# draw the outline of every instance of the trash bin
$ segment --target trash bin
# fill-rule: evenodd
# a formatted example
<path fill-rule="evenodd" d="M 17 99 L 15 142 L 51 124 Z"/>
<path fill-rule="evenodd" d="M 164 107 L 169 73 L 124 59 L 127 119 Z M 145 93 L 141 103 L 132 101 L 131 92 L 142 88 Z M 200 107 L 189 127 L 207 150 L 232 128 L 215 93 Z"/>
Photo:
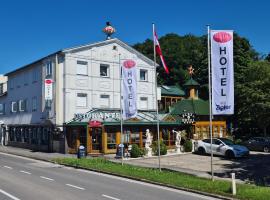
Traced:
<path fill-rule="evenodd" d="M 117 158 L 121 158 L 123 154 L 124 157 L 124 145 L 123 144 L 119 144 L 117 147 L 116 156 Z"/>
<path fill-rule="evenodd" d="M 78 159 L 86 157 L 86 153 L 85 148 L 83 145 L 80 145 L 77 152 L 77 157 Z"/>

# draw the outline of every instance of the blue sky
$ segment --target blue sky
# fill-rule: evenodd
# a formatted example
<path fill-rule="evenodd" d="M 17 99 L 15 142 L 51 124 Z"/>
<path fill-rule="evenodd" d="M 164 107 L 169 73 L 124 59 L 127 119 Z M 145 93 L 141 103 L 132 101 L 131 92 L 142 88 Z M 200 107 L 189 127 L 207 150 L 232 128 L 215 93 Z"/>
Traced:
<path fill-rule="evenodd" d="M 27 64 L 51 53 L 64 48 L 104 40 L 105 37 L 101 30 L 105 25 L 105 21 L 111 21 L 117 30 L 116 37 L 131 45 L 138 42 L 142 42 L 147 38 L 151 37 L 152 22 L 155 22 L 159 36 L 169 33 L 202 35 L 206 33 L 206 24 L 210 24 L 213 29 L 230 29 L 234 30 L 242 36 L 248 38 L 255 49 L 262 54 L 266 54 L 270 52 L 270 1 L 264 0 L 172 0 L 0 0 L 0 74 L 4 74 L 10 71 Z"/>

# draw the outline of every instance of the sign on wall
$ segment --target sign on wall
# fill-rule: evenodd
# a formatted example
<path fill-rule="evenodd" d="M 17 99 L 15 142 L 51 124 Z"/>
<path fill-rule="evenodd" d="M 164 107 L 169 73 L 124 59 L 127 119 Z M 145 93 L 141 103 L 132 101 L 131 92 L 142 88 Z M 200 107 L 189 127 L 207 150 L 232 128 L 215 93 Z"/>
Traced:
<path fill-rule="evenodd" d="M 234 114 L 234 84 L 233 71 L 234 73 L 233 66 L 233 31 L 221 31 L 211 30 L 211 54 L 212 76 L 212 105 L 213 115 Z"/>
<path fill-rule="evenodd" d="M 123 95 L 122 103 L 123 115 L 122 115 L 124 120 L 132 118 L 135 118 L 137 115 L 137 64 L 134 60 L 130 59 L 126 59 L 128 60 L 123 60 L 121 64 L 122 72 L 122 85 L 121 83 L 122 91 L 122 97 Z"/>
<path fill-rule="evenodd" d="M 195 117 L 194 113 L 183 113 L 182 116 L 182 122 L 185 124 L 193 124 L 195 121 Z"/>
<path fill-rule="evenodd" d="M 45 100 L 52 100 L 53 98 L 53 80 L 51 79 L 45 79 Z"/>

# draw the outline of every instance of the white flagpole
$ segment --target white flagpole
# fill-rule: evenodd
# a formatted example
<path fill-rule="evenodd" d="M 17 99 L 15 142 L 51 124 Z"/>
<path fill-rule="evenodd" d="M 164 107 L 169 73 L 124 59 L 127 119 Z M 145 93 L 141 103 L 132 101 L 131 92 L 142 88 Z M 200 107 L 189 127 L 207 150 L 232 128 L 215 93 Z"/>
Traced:
<path fill-rule="evenodd" d="M 121 73 L 122 69 L 121 62 L 121 55 L 119 52 L 119 72 L 120 88 L 120 123 L 121 129 L 120 138 L 121 136 L 120 142 L 121 140 L 120 145 L 124 145 L 123 142 L 123 119 L 122 112 L 123 114 L 122 101 L 122 78 Z M 121 152 L 121 164 L 123 167 L 123 160 L 124 154 L 123 156 L 124 152 L 124 147 L 120 146 Z"/>
<path fill-rule="evenodd" d="M 208 67 L 209 85 L 209 119 L 210 125 L 209 123 L 210 129 L 210 134 L 211 146 L 210 144 L 211 152 L 211 177 L 212 181 L 214 180 L 213 165 L 213 153 L 212 144 L 213 140 L 212 127 L 212 117 L 213 119 L 212 110 L 212 92 L 211 75 L 211 64 L 210 47 L 210 27 L 211 26 L 207 25 L 208 39 Z"/>
<path fill-rule="evenodd" d="M 161 171 L 161 167 L 160 154 L 160 139 L 159 122 L 159 118 L 158 103 L 158 99 L 157 94 L 158 96 L 157 92 L 158 94 L 157 87 L 157 72 L 156 61 L 156 57 L 155 40 L 155 36 L 154 34 L 155 30 L 155 26 L 153 22 L 152 26 L 153 24 L 153 40 L 154 56 L 154 61 L 155 77 L 155 84 L 156 96 L 155 94 L 156 100 L 155 98 L 156 102 L 156 110 L 157 126 L 157 130 L 158 146 L 158 159 L 159 167 L 159 171 Z"/>

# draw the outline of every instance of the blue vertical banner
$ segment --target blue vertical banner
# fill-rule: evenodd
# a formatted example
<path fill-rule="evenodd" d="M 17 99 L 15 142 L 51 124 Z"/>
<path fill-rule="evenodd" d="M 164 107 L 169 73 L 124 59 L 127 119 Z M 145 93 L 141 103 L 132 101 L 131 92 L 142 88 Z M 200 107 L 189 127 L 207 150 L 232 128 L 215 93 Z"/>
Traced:
<path fill-rule="evenodd" d="M 122 85 L 121 83 L 122 91 L 122 97 L 123 95 L 122 104 L 122 112 L 123 112 L 122 116 L 124 120 L 130 119 L 131 118 L 135 118 L 137 115 L 137 64 L 135 60 L 129 59 L 125 59 L 127 60 L 122 60 L 121 66 L 122 70 Z"/>
<path fill-rule="evenodd" d="M 211 30 L 211 63 L 212 69 L 211 67 L 212 77 L 212 109 L 213 115 L 229 115 L 234 114 L 234 78 L 233 73 L 234 75 L 233 51 L 233 31 Z"/>

